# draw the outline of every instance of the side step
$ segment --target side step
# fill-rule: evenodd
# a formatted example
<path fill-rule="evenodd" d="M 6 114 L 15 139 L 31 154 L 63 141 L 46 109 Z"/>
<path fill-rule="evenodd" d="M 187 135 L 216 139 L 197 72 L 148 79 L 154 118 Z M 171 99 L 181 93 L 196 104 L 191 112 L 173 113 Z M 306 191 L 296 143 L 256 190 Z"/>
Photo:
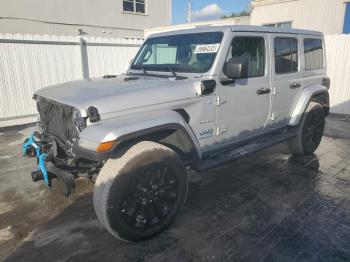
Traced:
<path fill-rule="evenodd" d="M 257 140 L 249 144 L 244 145 L 234 149 L 228 150 L 224 152 L 209 158 L 204 159 L 193 164 L 193 168 L 197 171 L 202 172 L 219 166 L 231 161 L 236 160 L 242 157 L 270 147 L 274 145 L 278 144 L 296 136 L 296 131 L 291 131 L 289 132 L 285 132 L 277 134 L 273 136 L 268 136 L 259 140 Z"/>

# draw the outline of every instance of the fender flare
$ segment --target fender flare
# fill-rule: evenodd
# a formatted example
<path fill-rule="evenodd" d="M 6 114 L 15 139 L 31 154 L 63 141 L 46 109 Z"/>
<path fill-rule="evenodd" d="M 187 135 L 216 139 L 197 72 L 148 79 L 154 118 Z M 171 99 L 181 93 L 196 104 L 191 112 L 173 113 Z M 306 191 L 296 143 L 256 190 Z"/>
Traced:
<path fill-rule="evenodd" d="M 144 139 L 160 143 L 164 145 L 169 147 L 178 153 L 184 154 L 184 157 L 188 160 L 197 160 L 201 158 L 201 153 L 199 145 L 197 140 L 192 138 L 186 128 L 180 124 L 176 123 L 170 123 L 162 125 L 151 127 L 153 128 L 144 129 L 122 136 L 118 140 L 121 144 L 127 144 L 133 143 L 144 140 Z M 149 138 L 156 134 L 165 133 L 168 131 L 173 131 L 178 134 L 178 140 L 182 140 L 182 146 L 177 146 L 177 143 L 173 143 L 166 141 L 159 141 L 155 139 Z"/>
<path fill-rule="evenodd" d="M 88 144 L 92 145 L 90 151 L 100 143 L 115 140 L 117 141 L 116 146 L 110 151 L 114 152 L 118 149 L 118 145 L 126 143 L 133 140 L 164 131 L 171 131 L 169 130 L 179 131 L 187 146 L 191 147 L 191 153 L 196 155 L 194 157 L 201 157 L 202 153 L 199 143 L 193 131 L 182 115 L 178 112 L 169 110 L 169 111 L 148 112 L 133 114 L 107 119 L 97 123 L 88 126 L 80 135 L 79 147 L 85 147 L 81 144 Z"/>
<path fill-rule="evenodd" d="M 290 126 L 294 126 L 298 125 L 305 110 L 312 98 L 318 95 L 322 94 L 326 94 L 328 98 L 328 90 L 325 86 L 319 85 L 314 85 L 316 86 L 311 86 L 303 89 L 295 106 L 294 107 L 289 123 Z"/>

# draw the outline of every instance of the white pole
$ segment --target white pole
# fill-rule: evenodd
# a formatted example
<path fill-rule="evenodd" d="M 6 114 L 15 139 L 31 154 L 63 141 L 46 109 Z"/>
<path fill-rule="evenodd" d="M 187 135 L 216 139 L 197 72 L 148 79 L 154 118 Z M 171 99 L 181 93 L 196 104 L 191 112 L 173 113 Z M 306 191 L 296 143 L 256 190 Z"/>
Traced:
<path fill-rule="evenodd" d="M 192 2 L 193 1 L 189 0 L 188 5 L 188 15 L 187 19 L 188 23 L 191 23 L 192 19 L 191 20 L 192 12 Z"/>

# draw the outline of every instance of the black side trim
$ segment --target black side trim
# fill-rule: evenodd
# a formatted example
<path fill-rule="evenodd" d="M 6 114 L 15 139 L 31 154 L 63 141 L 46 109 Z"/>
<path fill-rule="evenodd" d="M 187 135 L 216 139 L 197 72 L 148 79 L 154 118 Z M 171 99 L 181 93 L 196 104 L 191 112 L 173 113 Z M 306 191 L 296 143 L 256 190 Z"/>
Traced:
<path fill-rule="evenodd" d="M 258 140 L 268 136 L 272 136 L 276 135 L 280 133 L 286 132 L 288 131 L 288 127 L 281 127 L 283 128 L 279 128 L 271 130 L 271 131 L 260 134 L 253 137 L 249 137 L 244 139 L 240 141 L 236 141 L 225 145 L 219 148 L 208 151 L 203 154 L 203 159 L 208 158 L 214 157 L 223 153 L 224 152 L 231 150 L 236 149 L 243 146 L 254 143 Z"/>
<path fill-rule="evenodd" d="M 205 159 L 193 163 L 192 167 L 196 170 L 201 172 L 206 171 L 219 166 L 226 163 L 230 161 L 236 160 L 242 157 L 270 147 L 277 144 L 285 141 L 295 136 L 296 134 L 296 129 L 292 128 L 286 132 L 282 132 L 274 135 L 264 137 L 260 140 L 255 140 L 250 143 L 243 145 L 240 147 L 232 147 L 231 150 L 227 150 L 218 155 Z"/>
<path fill-rule="evenodd" d="M 315 92 L 310 99 L 310 101 L 316 102 L 321 104 L 324 108 L 325 115 L 327 116 L 329 115 L 330 105 L 329 95 L 328 91 L 324 90 L 320 90 L 316 92 Z"/>
<path fill-rule="evenodd" d="M 178 109 L 174 110 L 174 111 L 180 114 L 187 123 L 191 122 L 190 121 L 190 117 L 187 112 L 183 109 Z"/>

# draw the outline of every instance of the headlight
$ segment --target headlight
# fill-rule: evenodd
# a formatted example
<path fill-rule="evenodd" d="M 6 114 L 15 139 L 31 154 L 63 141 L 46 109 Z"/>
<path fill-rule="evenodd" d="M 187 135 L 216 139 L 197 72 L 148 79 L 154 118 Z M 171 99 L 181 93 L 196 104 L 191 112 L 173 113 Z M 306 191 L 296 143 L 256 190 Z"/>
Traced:
<path fill-rule="evenodd" d="M 85 128 L 86 126 L 86 122 L 85 120 L 81 115 L 80 111 L 76 109 L 73 109 L 73 115 L 72 120 L 73 118 L 73 124 L 77 130 L 78 132 L 82 132 Z"/>

